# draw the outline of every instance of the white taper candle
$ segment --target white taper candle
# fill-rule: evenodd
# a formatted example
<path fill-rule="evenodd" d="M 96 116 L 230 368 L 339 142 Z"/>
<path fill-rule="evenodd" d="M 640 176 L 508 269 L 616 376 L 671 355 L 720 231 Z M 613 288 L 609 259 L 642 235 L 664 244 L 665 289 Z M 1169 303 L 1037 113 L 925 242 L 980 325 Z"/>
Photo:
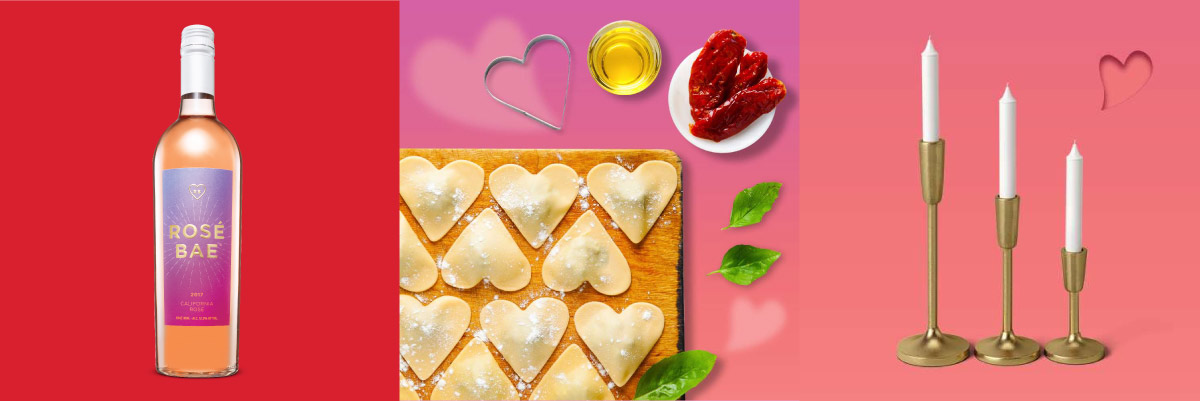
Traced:
<path fill-rule="evenodd" d="M 1066 184 L 1066 210 L 1065 249 L 1069 252 L 1080 252 L 1082 248 L 1082 189 L 1083 159 L 1078 149 L 1077 144 L 1073 144 L 1071 151 L 1066 158 L 1066 169 L 1067 173 Z"/>
<path fill-rule="evenodd" d="M 924 50 L 921 55 L 922 77 L 922 138 L 924 142 L 937 142 L 939 138 L 939 67 L 938 54 L 933 45 L 930 37 Z"/>
<path fill-rule="evenodd" d="M 1001 198 L 1009 199 L 1016 196 L 1015 182 L 1016 170 L 1016 102 L 1007 84 L 1005 90 L 999 101 L 999 189 L 998 193 Z"/>

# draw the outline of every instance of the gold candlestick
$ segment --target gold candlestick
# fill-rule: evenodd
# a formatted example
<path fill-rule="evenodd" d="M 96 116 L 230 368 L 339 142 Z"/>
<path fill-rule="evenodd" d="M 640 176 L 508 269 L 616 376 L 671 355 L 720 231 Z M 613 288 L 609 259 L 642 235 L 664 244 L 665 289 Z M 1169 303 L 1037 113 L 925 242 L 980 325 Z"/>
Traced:
<path fill-rule="evenodd" d="M 923 333 L 907 337 L 901 340 L 897 347 L 897 357 L 902 361 L 911 365 L 932 367 L 952 365 L 962 361 L 969 355 L 970 345 L 966 340 L 958 336 L 942 333 L 938 327 L 937 315 L 937 206 L 942 197 L 944 178 L 944 158 L 945 150 L 944 139 L 936 142 L 920 142 L 919 149 L 921 178 L 923 197 L 927 205 L 928 287 L 928 319 L 927 330 Z"/>
<path fill-rule="evenodd" d="M 1002 331 L 1000 335 L 983 339 L 975 345 L 976 358 L 988 364 L 1007 366 L 1026 364 L 1037 359 L 1041 352 L 1041 348 L 1037 342 L 1028 338 L 1015 335 L 1012 323 L 1012 253 L 1017 243 L 1020 197 L 1016 196 L 1007 199 L 997 196 L 995 200 L 998 244 L 1002 250 L 1003 280 L 1003 312 Z"/>
<path fill-rule="evenodd" d="M 1052 361 L 1065 364 L 1088 364 L 1098 361 L 1103 358 L 1106 350 L 1105 346 L 1096 340 L 1085 338 L 1080 334 L 1079 321 L 1079 293 L 1083 287 L 1086 269 L 1087 248 L 1083 248 L 1080 252 L 1068 252 L 1065 248 L 1061 251 L 1064 285 L 1069 294 L 1069 336 L 1052 340 L 1046 344 L 1045 351 L 1047 358 Z"/>

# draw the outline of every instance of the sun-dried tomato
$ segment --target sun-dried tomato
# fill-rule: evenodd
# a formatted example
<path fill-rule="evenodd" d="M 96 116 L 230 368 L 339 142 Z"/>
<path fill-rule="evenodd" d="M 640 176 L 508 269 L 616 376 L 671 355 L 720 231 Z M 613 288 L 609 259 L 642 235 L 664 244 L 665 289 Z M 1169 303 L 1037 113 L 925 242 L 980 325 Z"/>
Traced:
<path fill-rule="evenodd" d="M 751 86 L 760 82 L 767 72 L 767 54 L 763 52 L 751 52 L 743 56 L 740 62 L 740 66 L 739 71 L 733 80 L 729 93 L 731 95 L 741 91 Z"/>
<path fill-rule="evenodd" d="M 712 34 L 701 51 L 692 66 L 689 82 L 689 103 L 693 110 L 711 110 L 717 108 L 729 95 L 730 88 L 746 46 L 746 41 L 743 36 L 732 30 L 719 30 Z"/>
<path fill-rule="evenodd" d="M 774 109 L 783 99 L 786 95 L 786 88 L 782 82 L 773 78 L 766 78 L 757 84 L 734 94 L 723 104 L 714 110 L 704 113 L 690 128 L 693 135 L 718 142 L 739 133 L 759 117 Z"/>

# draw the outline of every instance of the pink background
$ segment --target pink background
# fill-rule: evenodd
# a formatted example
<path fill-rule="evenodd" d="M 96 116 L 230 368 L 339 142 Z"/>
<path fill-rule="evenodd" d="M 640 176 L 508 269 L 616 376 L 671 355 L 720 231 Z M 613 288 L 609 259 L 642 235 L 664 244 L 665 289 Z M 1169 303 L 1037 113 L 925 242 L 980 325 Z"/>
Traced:
<path fill-rule="evenodd" d="M 1200 195 L 1196 173 L 1197 96 L 1200 92 L 1200 29 L 1196 28 L 1197 7 L 1179 2 L 1090 2 L 1082 6 L 1043 1 L 945 2 L 803 2 L 800 13 L 801 79 L 795 86 L 800 103 L 801 235 L 803 281 L 799 285 L 800 301 L 790 312 L 803 322 L 793 338 L 801 345 L 798 396 L 815 399 L 885 396 L 889 399 L 993 399 L 1075 397 L 1093 399 L 1196 399 L 1198 368 L 1188 341 L 1200 337 L 1196 291 L 1198 262 L 1190 254 L 1195 245 Z M 919 187 L 917 145 L 920 135 L 920 53 L 930 33 L 940 54 L 942 137 L 947 140 L 945 197 L 941 207 L 941 327 L 974 342 L 1000 332 L 1000 251 L 996 244 L 993 199 L 997 191 L 997 101 L 1009 81 L 1018 105 L 1018 194 L 1022 197 L 1019 246 L 1015 250 L 1015 332 L 1043 343 L 1067 333 L 1067 306 L 1058 253 L 1063 243 L 1065 156 L 1076 139 L 1084 158 L 1084 244 L 1090 251 L 1086 285 L 1082 294 L 1082 332 L 1110 346 L 1108 358 L 1088 366 L 1065 366 L 1042 359 L 1022 367 L 993 367 L 973 359 L 949 368 L 915 368 L 899 362 L 894 355 L 898 339 L 923 331 L 925 320 L 924 208 Z M 1146 51 L 1154 61 L 1154 75 L 1139 95 L 1102 113 L 1098 62 L 1107 53 L 1122 59 L 1134 50 Z"/>
<path fill-rule="evenodd" d="M 676 150 L 685 162 L 687 347 L 717 353 L 718 369 L 690 398 L 945 398 L 998 399 L 1076 396 L 1104 399 L 1196 397 L 1194 353 L 1174 342 L 1200 337 L 1195 262 L 1186 258 L 1200 220 L 1195 153 L 1200 87 L 1200 31 L 1193 26 L 1197 8 L 1162 2 L 1090 3 L 1083 7 L 1031 1 L 968 3 L 948 2 L 793 2 L 717 9 L 729 3 L 689 6 L 634 2 L 597 8 L 545 2 L 522 6 L 407 2 L 401 5 L 401 147 L 660 148 Z M 1092 366 L 1064 366 L 1042 359 L 1022 367 L 993 367 L 972 359 L 948 368 L 915 368 L 895 360 L 896 341 L 923 330 L 925 319 L 924 209 L 920 194 L 916 152 L 920 131 L 919 53 L 931 33 L 941 56 L 942 136 L 948 141 L 946 195 L 941 207 L 941 326 L 974 342 L 1000 332 L 1000 271 L 993 206 L 997 182 L 997 102 L 1007 81 L 1018 101 L 1018 193 L 1022 196 L 1021 233 L 1015 259 L 1015 328 L 1042 343 L 1066 333 L 1066 304 L 1058 253 L 1063 242 L 1064 158 L 1075 139 L 1085 159 L 1084 244 L 1091 252 L 1082 305 L 1082 332 L 1109 345 L 1110 355 Z M 666 106 L 666 85 L 678 62 L 719 28 L 734 28 L 747 35 L 752 49 L 771 53 L 771 72 L 788 84 L 789 92 L 766 138 L 746 151 L 724 156 L 705 153 L 687 144 L 671 125 Z M 573 53 L 565 130 L 554 133 L 494 103 L 481 89 L 483 66 L 497 55 L 520 56 L 527 38 L 550 32 L 566 38 Z M 618 18 L 640 21 L 654 31 L 664 48 L 663 70 L 655 84 L 639 95 L 620 97 L 603 92 L 588 76 L 585 51 L 593 32 Z M 530 67 L 497 70 L 496 92 L 558 122 L 564 51 L 549 45 L 535 49 Z M 1103 112 L 1098 62 L 1107 53 L 1122 59 L 1136 49 L 1150 54 L 1156 69 L 1148 84 L 1131 100 Z M 784 251 L 771 273 L 748 288 L 703 275 L 716 268 L 726 248 L 742 242 Z M 785 182 L 777 208 L 759 226 L 722 231 L 734 193 L 759 181 Z M 446 58 L 465 62 L 430 64 Z"/>
<path fill-rule="evenodd" d="M 747 36 L 750 49 L 768 52 L 770 72 L 790 86 L 798 81 L 797 5 L 792 3 L 714 12 L 729 2 L 684 6 L 635 1 L 590 8 L 571 2 L 539 2 L 517 5 L 492 3 L 406 2 L 401 5 L 400 64 L 400 146 L 407 148 L 444 147 L 525 148 L 630 148 L 669 149 L 678 153 L 684 163 L 684 208 L 686 348 L 708 350 L 718 355 L 717 368 L 704 384 L 688 394 L 691 399 L 729 398 L 774 399 L 794 398 L 797 384 L 794 368 L 801 348 L 794 338 L 801 326 L 795 311 L 801 296 L 796 288 L 801 279 L 803 257 L 797 244 L 800 194 L 797 154 L 799 147 L 798 96 L 791 93 L 778 108 L 771 129 L 761 141 L 744 151 L 728 155 L 710 154 L 690 145 L 672 125 L 667 106 L 667 91 L 671 75 L 681 60 L 704 43 L 713 31 L 730 27 Z M 570 45 L 572 62 L 565 128 L 561 132 L 548 129 L 496 103 L 484 92 L 481 78 L 488 61 L 503 54 L 520 57 L 528 40 L 543 32 L 558 35 Z M 632 96 L 616 96 L 602 90 L 589 75 L 585 54 L 591 38 L 604 24 L 623 19 L 638 21 L 653 31 L 663 48 L 663 69 L 648 90 Z M 494 93 L 556 123 L 561 120 L 562 83 L 565 79 L 565 52 L 555 43 L 536 46 L 527 70 L 509 65 L 492 72 Z M 784 254 L 761 280 L 746 288 L 706 274 L 718 268 L 724 251 L 739 243 L 778 250 Z M 775 209 L 757 226 L 725 230 L 735 193 L 763 181 L 782 181 L 783 189 Z"/>

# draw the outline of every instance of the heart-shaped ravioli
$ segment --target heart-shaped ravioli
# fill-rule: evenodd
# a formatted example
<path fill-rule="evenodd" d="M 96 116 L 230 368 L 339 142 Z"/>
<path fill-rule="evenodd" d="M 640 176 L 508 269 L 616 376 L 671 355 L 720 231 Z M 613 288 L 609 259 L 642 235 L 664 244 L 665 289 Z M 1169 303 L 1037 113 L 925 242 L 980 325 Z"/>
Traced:
<path fill-rule="evenodd" d="M 469 305 L 461 299 L 451 296 L 442 296 L 423 306 L 414 296 L 400 295 L 399 300 L 400 334 L 400 353 L 408 365 L 421 380 L 425 380 L 434 372 L 459 341 L 468 327 L 471 313 Z"/>
<path fill-rule="evenodd" d="M 517 400 L 519 395 L 484 343 L 476 339 L 472 339 L 470 343 L 457 355 L 440 380 L 436 383 L 431 395 L 431 400 Z"/>
<path fill-rule="evenodd" d="M 640 302 L 629 305 L 619 314 L 606 304 L 598 302 L 589 302 L 576 310 L 574 317 L 575 327 L 581 338 L 607 371 L 616 385 L 623 386 L 634 373 L 662 334 L 665 320 L 662 311 L 652 304 Z"/>
<path fill-rule="evenodd" d="M 627 261 L 594 212 L 589 210 L 582 215 L 553 247 L 549 253 L 542 267 L 542 277 L 547 287 L 557 291 L 570 291 L 576 289 L 586 280 L 599 292 L 606 295 L 617 295 L 627 290 L 631 283 L 631 273 Z"/>
<path fill-rule="evenodd" d="M 402 376 L 400 379 L 399 396 L 399 401 L 406 401 L 410 400 L 415 401 L 419 401 L 420 399 L 418 395 L 412 388 L 412 382 L 408 379 Z"/>
<path fill-rule="evenodd" d="M 399 241 L 400 249 L 399 258 L 400 262 L 399 267 L 400 287 L 406 290 L 416 292 L 423 291 L 431 287 L 436 281 L 438 274 L 434 260 L 425 248 L 405 217 L 400 215 L 400 237 Z"/>
<path fill-rule="evenodd" d="M 558 358 L 531 393 L 530 400 L 615 400 L 604 381 L 578 345 L 571 344 Z"/>
<path fill-rule="evenodd" d="M 569 323 L 570 315 L 566 304 L 559 300 L 551 298 L 540 298 L 530 303 L 526 309 L 522 310 L 515 304 L 506 300 L 498 300 L 490 302 L 480 312 L 480 322 L 488 339 L 500 352 L 509 364 L 525 382 L 532 382 L 546 363 L 559 343 Z"/>
<path fill-rule="evenodd" d="M 498 290 L 515 291 L 527 286 L 531 278 L 531 266 L 511 235 L 497 214 L 491 208 L 485 208 L 463 231 L 447 252 L 443 260 L 442 278 L 447 284 L 460 289 L 472 288 L 486 277 Z"/>
<path fill-rule="evenodd" d="M 439 170 L 429 160 L 416 156 L 408 156 L 399 162 L 399 190 L 402 198 L 431 241 L 439 241 L 461 217 L 479 195 L 483 187 L 484 170 L 473 162 L 462 160 L 451 162 Z"/>
<path fill-rule="evenodd" d="M 622 166 L 611 163 L 603 163 L 592 168 L 587 176 L 587 184 L 591 194 L 600 204 L 632 242 L 640 243 L 644 238 L 672 198 L 678 185 L 678 177 L 676 169 L 669 163 L 661 161 L 649 161 L 640 165 L 631 173 Z"/>
<path fill-rule="evenodd" d="M 530 173 L 523 167 L 513 164 L 507 164 L 493 171 L 489 177 L 489 187 L 493 196 L 532 247 L 538 248 L 543 244 L 571 207 L 579 190 L 579 178 L 574 169 L 563 164 L 552 164 L 544 168 L 536 175 Z"/>

